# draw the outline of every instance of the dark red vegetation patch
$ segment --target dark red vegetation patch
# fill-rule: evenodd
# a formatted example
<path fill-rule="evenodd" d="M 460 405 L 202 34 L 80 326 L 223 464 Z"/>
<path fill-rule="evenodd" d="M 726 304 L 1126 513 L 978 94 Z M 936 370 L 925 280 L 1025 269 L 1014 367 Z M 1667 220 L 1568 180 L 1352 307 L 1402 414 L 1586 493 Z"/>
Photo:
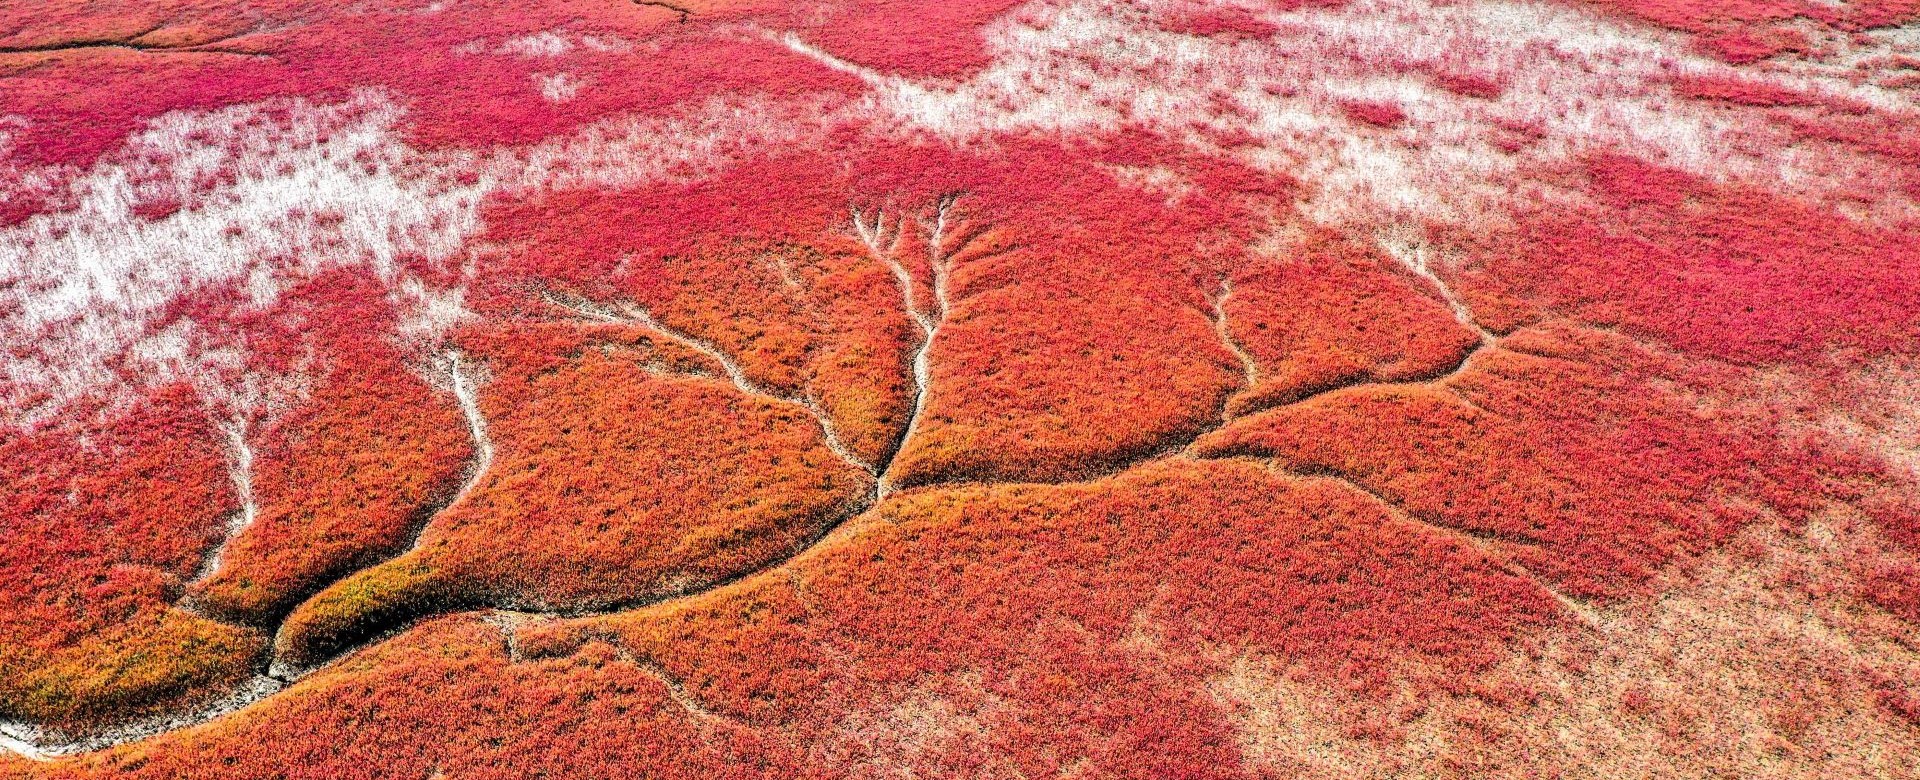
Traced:
<path fill-rule="evenodd" d="M 1384 128 L 1397 127 L 1405 121 L 1406 113 L 1400 106 L 1391 103 L 1378 101 L 1350 100 L 1341 102 L 1340 107 L 1347 117 L 1357 122 Z"/>
<path fill-rule="evenodd" d="M 1820 96 L 1773 83 L 1721 74 L 1711 75 L 1691 75 L 1676 80 L 1676 87 L 1681 95 L 1694 99 L 1717 100 L 1739 105 L 1760 107 L 1817 106 L 1824 103 Z"/>
<path fill-rule="evenodd" d="M 5 518 L 5 543 L 0 545 L 0 717 L 68 725 L 125 716 L 168 705 L 181 697 L 243 676 L 266 643 L 261 633 L 216 622 L 175 607 L 182 588 L 238 508 L 223 456 L 223 440 L 188 389 L 168 385 L 130 409 L 106 415 L 104 424 L 85 411 L 39 430 L 0 432 L 0 518 Z"/>
<path fill-rule="evenodd" d="M 1587 166 L 1596 208 L 1531 215 L 1513 231 L 1461 240 L 1473 249 L 1461 275 L 1461 292 L 1490 326 L 1503 331 L 1540 315 L 1543 310 L 1657 339 L 1694 354 L 1747 362 L 1819 363 L 1838 351 L 1863 359 L 1912 345 L 1920 331 L 1920 237 L 1912 227 L 1876 224 L 1742 185 L 1718 185 L 1629 158 L 1610 156 L 1594 160 Z"/>
<path fill-rule="evenodd" d="M 1460 95 L 1488 100 L 1498 99 L 1504 92 L 1507 87 L 1494 77 L 1462 71 L 1443 70 L 1432 75 L 1432 79 L 1443 88 Z"/>
<path fill-rule="evenodd" d="M 1163 29 L 1184 34 L 1233 40 L 1265 38 L 1278 32 L 1278 28 L 1245 8 L 1235 7 L 1184 8 L 1157 21 Z"/>

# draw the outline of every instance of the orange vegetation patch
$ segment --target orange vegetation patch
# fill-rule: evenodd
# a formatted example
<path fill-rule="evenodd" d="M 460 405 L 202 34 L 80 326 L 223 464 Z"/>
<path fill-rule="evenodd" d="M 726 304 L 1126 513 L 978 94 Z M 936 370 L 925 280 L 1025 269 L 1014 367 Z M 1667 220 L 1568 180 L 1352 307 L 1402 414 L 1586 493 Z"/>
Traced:
<path fill-rule="evenodd" d="M 1606 614 L 1607 633 L 1554 635 L 1529 652 L 1515 654 L 1481 675 L 1485 689 L 1510 691 L 1505 698 L 1430 692 L 1416 683 L 1375 699 L 1358 699 L 1292 664 L 1248 655 L 1208 684 L 1232 707 L 1235 729 L 1249 762 L 1263 775 L 1349 778 L 1551 776 L 1571 768 L 1583 776 L 1637 776 L 1653 765 L 1666 777 L 1903 777 L 1911 774 L 1909 757 L 1920 748 L 1920 732 L 1899 707 L 1920 689 L 1920 667 L 1911 651 L 1914 628 L 1849 596 L 1858 557 L 1876 555 L 1879 544 L 1856 523 L 1837 516 L 1795 535 L 1759 523 L 1725 549 L 1661 574 L 1654 598 L 1622 604 Z"/>
<path fill-rule="evenodd" d="M 1274 259 L 1255 262 L 1235 273 L 1219 302 L 1230 336 L 1255 361 L 1255 385 L 1234 397 L 1227 410 L 1236 416 L 1360 381 L 1398 382 L 1440 374 L 1456 366 L 1478 342 L 1478 334 L 1458 322 L 1433 289 L 1379 251 L 1328 235 L 1312 235 L 1276 248 Z"/>
<path fill-rule="evenodd" d="M 1197 442 L 1201 454 L 1270 456 L 1290 470 L 1339 474 L 1399 505 L 1424 522 L 1474 535 L 1577 596 L 1616 596 L 1639 591 L 1652 571 L 1674 557 L 1719 543 L 1762 505 L 1799 517 L 1823 501 L 1814 453 L 1798 464 L 1777 449 L 1777 434 L 1764 410 L 1697 406 L 1695 394 L 1710 383 L 1731 384 L 1732 375 L 1650 353 L 1617 336 L 1556 326 L 1518 332 L 1476 356 L 1459 377 L 1434 387 L 1355 387 L 1246 418 Z"/>
<path fill-rule="evenodd" d="M 469 615 L 437 619 L 315 675 L 255 708 L 222 721 L 214 729 L 182 732 L 71 762 L 25 767 L 52 777 L 268 777 L 277 776 L 323 778 L 426 777 L 509 778 L 574 776 L 582 771 L 619 777 L 644 766 L 647 776 L 660 778 L 805 777 L 807 764 L 748 730 L 724 726 L 696 732 L 659 678 L 603 643 L 565 659 L 518 664 L 509 656 L 500 628 Z M 0 761 L 0 776 L 9 776 L 13 766 Z"/>
<path fill-rule="evenodd" d="M 1216 334 L 1207 295 L 1278 202 L 1283 183 L 1229 166 L 1193 162 L 1177 199 L 1129 174 L 1168 149 L 1132 138 L 1109 147 L 1073 151 L 1042 143 L 1004 147 L 993 156 L 867 140 L 855 162 L 803 154 L 745 163 L 710 181 L 613 193 L 573 191 L 495 208 L 487 243 L 505 248 L 479 297 L 487 307 L 524 310 L 529 288 L 554 286 L 590 299 L 639 304 L 658 322 L 734 356 L 747 378 L 775 395 L 814 398 L 844 430 L 848 446 L 900 486 L 974 480 L 1054 481 L 1089 477 L 1184 442 L 1215 421 L 1228 395 L 1245 381 L 1238 360 Z"/>
<path fill-rule="evenodd" d="M 300 346 L 315 346 L 322 362 L 303 401 L 255 441 L 252 487 L 259 516 L 225 548 L 217 571 L 191 591 L 194 605 L 229 619 L 256 625 L 271 625 L 307 596 L 340 577 L 398 553 L 426 517 L 449 499 L 472 453 L 468 432 L 445 375 L 432 387 L 422 373 L 445 373 L 429 356 L 404 353 L 386 334 L 396 328 L 382 290 L 363 277 L 340 273 L 323 276 L 289 294 L 282 313 L 305 329 Z"/>
<path fill-rule="evenodd" d="M 913 338 L 908 314 L 902 309 L 894 277 L 847 238 L 825 233 L 810 243 L 730 241 L 725 247 L 702 247 L 684 255 L 639 254 L 630 258 L 631 294 L 661 325 L 711 344 L 737 361 L 754 386 L 779 397 L 812 400 L 836 425 L 842 440 L 866 464 L 883 463 L 894 453 L 912 412 L 914 388 L 908 363 Z"/>
<path fill-rule="evenodd" d="M 956 202 L 938 251 L 928 252 L 930 232 L 924 223 L 903 246 L 912 267 L 924 268 L 923 294 L 945 281 L 941 321 L 928 357 L 930 376 L 923 413 L 892 471 L 900 486 L 970 480 L 1051 481 L 1088 478 L 1185 442 L 1215 422 L 1229 394 L 1244 384 L 1242 364 L 1215 332 L 1208 296 L 1222 271 L 1238 262 L 1263 213 L 1270 215 L 1285 184 L 1225 166 L 1195 165 L 1176 175 L 1187 187 L 1175 197 L 1135 176 L 1155 148 L 1121 144 L 1077 152 L 1101 163 L 1088 166 L 1045 144 L 1005 148 L 993 159 L 928 161 L 925 167 L 966 173 L 957 184 L 971 195 Z"/>
<path fill-rule="evenodd" d="M 1143 457 L 1196 433 L 1211 422 L 1241 378 L 1236 361 L 1215 336 L 1192 275 L 1193 247 L 1155 248 L 1143 241 L 1108 244 L 1098 236 L 1121 236 L 1098 229 L 1060 235 L 1013 224 L 982 236 L 980 243 L 942 257 L 948 303 L 928 358 L 930 373 L 924 415 L 895 465 L 894 478 L 901 485 L 978 480 L 1055 481 L 1087 477 Z M 1107 210 L 1091 192 L 1093 210 Z"/>
<path fill-rule="evenodd" d="M 1394 518 L 1371 498 L 1331 481 L 1293 479 L 1248 462 L 1173 461 L 1085 485 L 924 490 L 900 494 L 812 553 L 776 570 L 700 596 L 610 617 L 513 627 L 507 614 L 504 638 L 471 618 L 437 621 L 323 671 L 242 717 L 88 760 L 95 768 L 165 775 L 198 760 L 250 775 L 293 760 L 314 774 L 358 774 L 362 755 L 383 755 L 381 765 L 480 777 L 523 776 L 564 760 L 574 773 L 647 756 L 665 776 L 1045 775 L 1074 768 L 1100 776 L 1246 777 L 1226 713 L 1203 685 L 1241 650 L 1298 660 L 1365 697 L 1391 659 L 1424 658 L 1460 691 L 1477 691 L 1470 672 L 1493 662 L 1520 631 L 1565 623 L 1550 595 L 1453 536 Z M 427 739 L 413 739 L 428 724 L 460 723 Z"/>
<path fill-rule="evenodd" d="M 489 240 L 512 249 L 485 291 L 482 304 L 507 308 L 541 308 L 552 314 L 568 314 L 562 308 L 526 301 L 528 287 L 551 287 L 610 306 L 606 314 L 630 319 L 640 312 L 673 331 L 708 345 L 736 361 L 749 383 L 775 397 L 812 400 L 836 425 L 842 441 L 867 464 L 881 464 L 893 454 L 912 410 L 914 389 L 908 364 L 914 336 L 894 275 L 854 240 L 847 203 L 832 193 L 833 183 L 788 160 L 701 183 L 624 193 L 567 192 L 495 208 Z"/>
<path fill-rule="evenodd" d="M 742 394 L 726 381 L 663 370 L 691 357 L 630 333 L 555 332 L 557 326 L 535 326 L 523 334 L 533 345 L 550 347 L 570 337 L 573 349 L 559 354 L 527 349 L 516 330 L 474 334 L 465 345 L 492 377 L 479 393 L 495 454 L 478 483 L 429 524 L 415 549 L 331 586 L 291 614 L 278 640 L 286 660 L 296 664 L 319 660 L 373 632 L 422 613 L 485 604 L 526 605 L 549 609 L 598 609 L 680 593 L 735 576 L 789 554 L 842 516 L 866 494 L 867 477 L 826 448 L 818 422 L 797 404 Z"/>
<path fill-rule="evenodd" d="M 217 623 L 174 607 L 182 588 L 238 509 L 223 454 L 224 441 L 184 387 L 165 387 L 133 409 L 111 414 L 109 423 L 89 423 L 87 414 L 70 415 L 71 422 L 37 430 L 0 432 L 0 509 L 7 531 L 0 547 L 0 719 L 24 718 L 67 726 L 147 711 L 244 675 L 266 643 L 260 632 Z"/>
<path fill-rule="evenodd" d="M 638 655 L 654 658 L 715 709 L 758 722 L 820 721 L 819 707 L 845 707 L 809 694 L 816 686 L 871 703 L 927 677 L 970 671 L 989 675 L 988 687 L 1023 704 L 1033 717 L 1069 719 L 1035 731 L 1086 739 L 1092 733 L 1047 692 L 1021 690 L 1022 681 L 1080 674 L 1072 668 L 1024 669 L 1025 659 L 1055 642 L 1101 656 L 1154 644 L 1258 646 L 1291 658 L 1310 659 L 1365 685 L 1376 660 L 1413 654 L 1470 669 L 1521 626 L 1561 621 L 1551 597 L 1452 536 L 1395 519 L 1371 498 L 1335 482 L 1277 475 L 1251 462 L 1168 461 L 1097 482 L 1057 487 L 1002 487 L 908 492 L 881 506 L 856 531 L 782 571 L 706 597 L 576 625 L 574 630 L 610 631 Z M 1097 707 L 1127 707 L 1125 696 L 1082 679 L 1079 696 L 1093 696 Z M 1168 681 L 1138 679 L 1126 684 L 1143 691 Z M 760 657 L 783 646 L 789 657 Z"/>

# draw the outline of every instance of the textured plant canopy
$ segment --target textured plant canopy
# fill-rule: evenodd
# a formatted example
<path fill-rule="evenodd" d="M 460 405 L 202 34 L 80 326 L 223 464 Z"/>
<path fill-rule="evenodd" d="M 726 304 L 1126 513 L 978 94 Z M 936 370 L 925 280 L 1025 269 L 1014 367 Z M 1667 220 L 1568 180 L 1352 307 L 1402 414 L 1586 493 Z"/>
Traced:
<path fill-rule="evenodd" d="M 380 3 L 65 0 L 0 9 L 0 777 L 1920 777 L 1920 3 L 1654 0 L 1131 0 Z"/>

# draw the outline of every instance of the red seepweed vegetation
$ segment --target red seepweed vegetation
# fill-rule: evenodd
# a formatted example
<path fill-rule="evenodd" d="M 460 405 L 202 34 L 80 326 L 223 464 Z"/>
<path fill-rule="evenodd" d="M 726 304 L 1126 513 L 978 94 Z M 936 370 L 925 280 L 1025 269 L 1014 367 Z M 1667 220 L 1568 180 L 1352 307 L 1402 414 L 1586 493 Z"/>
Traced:
<path fill-rule="evenodd" d="M 918 392 L 925 407 L 892 472 L 897 485 L 982 479 L 1058 480 L 1085 477 L 1182 441 L 1209 424 L 1241 375 L 1233 356 L 1213 335 L 1206 295 L 1235 257 L 1287 185 L 1218 163 L 1183 166 L 1190 187 L 1176 203 L 1151 186 L 1123 184 L 1125 172 L 1170 151 L 1140 139 L 1075 151 L 1041 143 L 1000 149 L 994 157 L 848 138 L 866 146 L 851 168 L 809 154 L 742 165 L 710 181 L 620 193 L 564 193 L 513 204 L 496 211 L 488 241 L 514 251 L 489 283 L 504 303 L 534 284 L 565 283 L 587 297 L 637 302 L 661 323 L 733 354 L 750 380 L 783 394 L 813 395 L 844 430 L 847 443 L 870 463 L 884 462 L 903 437 Z M 923 388 L 912 363 L 934 327 Z M 1072 162 L 1090 156 L 1106 169 Z"/>
<path fill-rule="evenodd" d="M 1573 641 L 1636 652 L 1692 635 L 1638 615 L 1698 561 L 1819 542 L 1841 512 L 1892 541 L 1855 568 L 1787 561 L 1763 588 L 1722 572 L 1707 615 L 1741 617 L 1736 597 L 1818 594 L 1865 616 L 1830 633 L 1916 620 L 1915 513 L 1883 463 L 1830 449 L 1779 399 L 1756 400 L 1757 373 L 1836 374 L 1915 345 L 1914 227 L 1855 214 L 1920 177 L 1819 204 L 1602 153 L 1566 170 L 1516 172 L 1567 187 L 1548 207 L 1449 225 L 1306 225 L 1293 205 L 1320 185 L 1249 167 L 1313 169 L 1262 128 L 1094 128 L 1106 109 L 962 80 L 987 65 L 986 23 L 1010 36 L 1079 34 L 1071 15 L 1047 32 L 1006 4 L 547 3 L 328 10 L 263 6 L 247 20 L 193 4 L 159 5 L 116 20 L 67 6 L 0 39 L 0 95 L 18 160 L 110 172 L 130 160 L 99 155 L 164 112 L 295 95 L 318 104 L 370 87 L 400 111 L 393 160 L 486 160 L 440 183 L 467 188 L 524 162 L 528 174 L 479 208 L 477 235 L 446 262 L 368 252 L 377 271 L 336 270 L 332 244 L 292 260 L 315 278 L 280 289 L 264 273 L 194 291 L 151 322 L 245 355 L 206 387 L 169 386 L 112 417 L 83 408 L 38 431 L 0 433 L 0 509 L 30 532 L 0 552 L 0 717 L 76 725 L 162 709 L 229 684 L 268 657 L 305 676 L 243 716 L 44 770 L 44 774 L 529 777 L 651 771 L 663 776 L 1286 776 L 1272 743 L 1333 733 L 1305 756 L 1438 744 L 1440 774 L 1487 776 L 1535 747 L 1515 734 L 1569 688 L 1502 676 Z M 1341 171 L 1420 159 L 1434 101 L 1486 107 L 1538 86 L 1457 56 L 1420 59 L 1405 101 L 1310 106 L 1358 137 L 1417 145 L 1341 148 Z M 1679 97 L 1754 110 L 1793 135 L 1903 164 L 1920 158 L 1898 113 L 1757 80 L 1682 77 Z M 762 97 L 825 127 L 759 148 L 693 140 L 623 172 L 526 150 L 604 120 L 574 150 L 693 106 L 749 124 Z M 1731 62 L 1810 48 L 1786 23 L 1857 29 L 1912 14 L 1893 2 L 1814 10 L 1789 2 L 1720 9 L 1634 1 L 1615 6 L 1693 34 Z M 1765 714 L 1793 740 L 1820 730 L 1822 688 L 1871 687 L 1868 716 L 1916 717 L 1920 695 L 1869 647 Z M 1654 722 L 1663 756 L 1685 748 L 1702 717 L 1657 689 L 1600 687 L 1574 725 Z M 1287 31 L 1252 10 L 1137 8 L 1139 28 L 1219 39 L 1244 49 Z M 128 223 L 167 223 L 212 207 L 207 181 L 129 183 Z M 1211 93 L 1213 125 L 1286 121 L 1267 98 L 1296 94 L 1272 82 Z M 1558 148 L 1565 130 L 1515 110 L 1489 118 L 1492 149 Z M 406 279 L 446 294 L 456 312 L 425 336 L 405 317 Z M 944 135 L 1035 111 L 1096 137 L 1050 140 L 1038 131 Z M 59 204 L 26 180 L 6 183 L 0 225 Z M 869 99 L 935 117 L 919 129 L 848 118 Z M 298 390 L 246 404 L 218 397 L 265 376 L 300 379 Z M 253 125 L 299 128 L 302 102 L 267 102 Z M 1315 691 L 1338 701 L 1339 718 L 1295 726 Z M 1473 712 L 1433 739 L 1428 706 Z M 1790 632 L 1769 657 L 1831 646 Z M 775 29 L 845 62 L 796 55 Z M 1108 61 L 1047 64 L 1090 78 Z M 199 172 L 229 186 L 257 171 Z M 1776 636 L 1741 626 L 1705 637 Z M 1644 645 L 1618 629 L 1651 625 Z"/>
<path fill-rule="evenodd" d="M 1439 375 L 1457 366 L 1479 342 L 1479 334 L 1458 322 L 1430 285 L 1406 273 L 1402 266 L 1377 249 L 1326 231 L 1303 234 L 1273 250 L 1274 257 L 1253 261 L 1230 277 L 1232 286 L 1220 305 L 1230 336 L 1252 358 L 1255 384 L 1233 397 L 1226 410 L 1234 416 L 1289 402 L 1317 393 L 1361 382 L 1398 382 Z"/>
<path fill-rule="evenodd" d="M 1341 108 L 1344 114 L 1353 121 L 1382 128 L 1390 129 L 1401 125 L 1406 119 L 1406 112 L 1399 106 L 1391 103 L 1378 101 L 1351 100 L 1342 103 Z"/>
<path fill-rule="evenodd" d="M 589 300 L 633 304 L 660 325 L 707 344 L 736 360 L 746 380 L 774 395 L 813 400 L 834 424 L 846 445 L 869 465 L 884 462 L 898 445 L 913 404 L 912 377 L 907 369 L 914 337 L 893 276 L 884 264 L 874 262 L 852 234 L 849 207 L 834 192 L 833 183 L 810 175 L 818 161 L 802 158 L 746 167 L 713 181 L 622 193 L 566 192 L 501 206 L 493 212 L 488 241 L 513 248 L 514 258 L 503 263 L 477 293 L 505 307 L 521 306 L 529 285 L 562 286 Z M 631 317 L 616 306 L 609 314 Z"/>
<path fill-rule="evenodd" d="M 1277 27 L 1244 8 L 1232 7 L 1187 8 L 1158 20 L 1164 29 L 1184 34 L 1233 40 L 1265 38 L 1278 31 Z M 1297 5 L 1321 5 L 1321 3 L 1297 3 Z"/>
<path fill-rule="evenodd" d="M 655 599 L 710 585 L 784 557 L 856 506 L 865 490 L 866 476 L 828 450 L 816 421 L 797 405 L 743 394 L 723 379 L 677 373 L 669 367 L 699 358 L 646 331 L 530 324 L 474 334 L 456 341 L 491 376 L 478 393 L 494 455 L 484 474 L 428 523 L 413 550 L 331 585 L 290 614 L 277 639 L 281 660 L 296 666 L 324 660 L 357 641 L 423 614 L 483 605 L 517 605 L 549 610 L 591 610 Z"/>
<path fill-rule="evenodd" d="M 168 707 L 183 697 L 244 676 L 266 642 L 259 632 L 214 621 L 175 607 L 184 584 L 194 576 L 204 554 L 219 541 L 229 517 L 239 510 L 223 453 L 225 441 L 188 387 L 164 386 L 128 410 L 90 410 L 68 417 L 72 422 L 0 433 L 0 517 L 6 518 L 7 542 L 0 545 L 0 717 L 73 727 Z"/>
<path fill-rule="evenodd" d="M 310 349 L 322 357 L 303 399 L 254 440 L 252 488 L 259 516 L 223 550 L 219 568 L 189 591 L 195 606 L 228 619 L 252 625 L 272 625 L 298 603 L 332 581 L 398 553 L 429 515 L 448 500 L 475 454 L 448 381 L 433 356 L 405 349 L 390 336 L 397 328 L 383 289 L 361 274 L 338 272 L 317 277 L 284 295 L 281 315 L 297 333 L 280 333 L 289 343 L 276 349 L 255 342 L 260 351 L 299 355 Z"/>
<path fill-rule="evenodd" d="M 737 18 L 727 3 L 707 5 L 698 25 L 678 25 L 679 14 L 663 7 L 625 2 L 466 3 L 457 11 L 424 0 L 376 7 L 340 8 L 317 14 L 303 2 L 252 4 L 245 13 L 202 3 L 106 4 L 57 3 L 54 14 L 40 8 L 0 16 L 14 33 L 0 38 L 0 95 L 24 125 L 15 129 L 13 154 L 25 162 L 85 167 L 156 115 L 288 97 L 337 101 L 357 90 L 379 89 L 408 112 L 409 141 L 427 148 L 467 148 L 529 143 L 623 113 L 663 109 L 701 96 L 758 89 L 843 91 L 851 80 L 818 67 L 808 72 L 772 41 L 701 35 L 700 30 Z M 585 86 L 558 102 L 543 95 L 543 79 L 559 72 Z"/>
<path fill-rule="evenodd" d="M 1871 223 L 1741 185 L 1719 185 L 1627 157 L 1605 156 L 1589 161 L 1584 171 L 1598 206 L 1581 212 L 1529 215 L 1513 230 L 1457 239 L 1468 248 L 1459 277 L 1463 295 L 1491 328 L 1504 331 L 1551 312 L 1657 340 L 1691 353 L 1747 363 L 1818 363 L 1835 350 L 1865 359 L 1911 345 L 1920 333 L 1920 287 L 1914 281 L 1920 253 L 1909 228 Z"/>
<path fill-rule="evenodd" d="M 1788 53 L 1806 52 L 1817 45 L 1799 25 L 1805 25 L 1825 33 L 1856 33 L 1864 30 L 1896 26 L 1920 16 L 1920 5 L 1910 0 L 1874 0 L 1837 6 L 1813 0 L 1761 0 L 1729 4 L 1688 2 L 1684 0 L 1590 0 L 1597 6 L 1613 9 L 1665 27 L 1691 34 L 1703 51 L 1730 63 L 1745 64 Z"/>
<path fill-rule="evenodd" d="M 1196 451 L 1209 456 L 1256 455 L 1306 473 L 1330 472 L 1360 485 L 1425 522 L 1480 538 L 1574 596 L 1615 598 L 1640 592 L 1654 572 L 1674 559 L 1714 547 L 1763 509 L 1800 519 L 1827 500 L 1819 462 L 1802 463 L 1779 447 L 1776 415 L 1758 410 L 1751 417 L 1694 407 L 1698 365 L 1659 356 L 1620 337 L 1555 325 L 1513 333 L 1474 357 L 1466 370 L 1436 388 L 1354 387 L 1246 418 L 1198 441 Z"/>
<path fill-rule="evenodd" d="M 1104 165 L 1086 166 L 1044 144 L 1003 147 L 994 160 L 924 160 L 930 170 L 968 170 L 961 215 L 981 237 L 948 257 L 948 310 L 932 351 L 929 393 L 920 429 L 895 464 L 900 485 L 965 480 L 1053 481 L 1088 477 L 1184 442 L 1212 423 L 1229 393 L 1245 380 L 1238 358 L 1216 336 L 1208 296 L 1287 189 L 1287 183 L 1222 164 L 1179 166 L 1188 188 L 1174 196 L 1132 176 L 1165 148 L 1133 138 L 1074 151 Z"/>
<path fill-rule="evenodd" d="M 359 776 L 361 750 L 380 750 L 382 771 L 408 767 L 479 777 L 514 776 L 584 760 L 608 767 L 635 755 L 668 756 L 663 773 L 839 777 L 908 770 L 947 774 L 1049 773 L 1071 767 L 1113 776 L 1244 777 L 1233 730 L 1205 691 L 1239 648 L 1307 660 L 1323 673 L 1366 690 L 1412 654 L 1435 659 L 1460 687 L 1518 630 L 1561 621 L 1547 595 L 1456 538 L 1396 521 L 1373 500 L 1336 483 L 1275 475 L 1255 463 L 1162 464 L 1091 484 L 901 492 L 831 543 L 786 567 L 701 596 L 607 618 L 497 629 L 469 617 L 435 621 L 311 678 L 263 706 L 273 713 L 197 736 L 204 757 L 237 774 L 255 774 L 296 760 L 305 772 Z M 383 734 L 450 713 L 469 725 L 439 741 L 377 748 Z M 155 750 L 117 770 L 157 776 L 189 769 L 176 752 Z M 362 701 L 364 716 L 348 716 L 332 702 Z"/>

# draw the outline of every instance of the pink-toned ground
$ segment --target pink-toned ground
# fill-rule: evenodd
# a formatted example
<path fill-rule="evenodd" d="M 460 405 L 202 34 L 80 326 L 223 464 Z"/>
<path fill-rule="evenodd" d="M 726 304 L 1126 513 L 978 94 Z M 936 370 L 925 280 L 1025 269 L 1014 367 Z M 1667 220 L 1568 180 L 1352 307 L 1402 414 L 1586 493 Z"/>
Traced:
<path fill-rule="evenodd" d="M 216 3 L 179 1 L 0 9 L 0 777 L 1920 777 L 1920 25 L 1913 2 L 1819 3 L 1062 0 L 851 2 Z"/>

